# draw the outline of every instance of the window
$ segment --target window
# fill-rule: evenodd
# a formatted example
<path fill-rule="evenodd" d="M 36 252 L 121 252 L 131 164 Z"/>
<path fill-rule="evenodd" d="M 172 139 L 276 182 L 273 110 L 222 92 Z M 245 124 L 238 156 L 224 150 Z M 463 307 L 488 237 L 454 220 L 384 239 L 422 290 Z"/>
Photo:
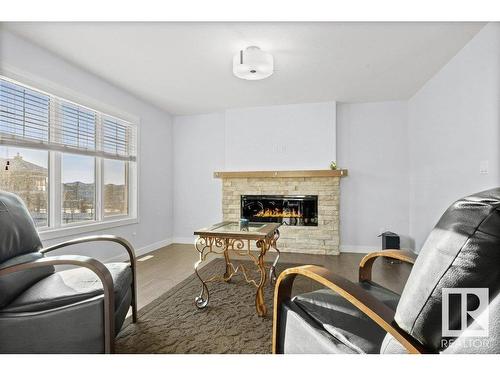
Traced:
<path fill-rule="evenodd" d="M 95 159 L 91 157 L 78 155 L 62 154 L 62 161 L 61 177 L 62 183 L 62 223 L 65 224 L 78 222 L 95 220 Z"/>
<path fill-rule="evenodd" d="M 133 218 L 137 210 L 136 187 L 136 126 L 129 122 L 18 83 L 0 76 L 0 189 L 12 192 L 20 196 L 26 204 L 39 230 L 56 229 Z"/>
<path fill-rule="evenodd" d="M 0 190 L 8 191 L 16 194 L 24 201 L 37 227 L 46 227 L 49 225 L 48 214 L 48 152 L 11 147 L 0 146 L 0 165 L 2 169 L 0 172 Z"/>
<path fill-rule="evenodd" d="M 127 179 L 128 181 L 127 173 L 128 167 L 126 162 L 118 160 L 104 160 L 104 216 L 127 215 L 128 211 L 128 192 Z"/>

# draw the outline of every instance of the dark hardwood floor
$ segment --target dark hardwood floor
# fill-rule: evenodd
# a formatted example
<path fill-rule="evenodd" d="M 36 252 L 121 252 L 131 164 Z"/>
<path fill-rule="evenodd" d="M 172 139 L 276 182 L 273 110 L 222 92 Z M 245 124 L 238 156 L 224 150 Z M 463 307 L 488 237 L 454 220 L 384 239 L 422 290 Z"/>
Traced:
<path fill-rule="evenodd" d="M 138 262 L 138 304 L 140 308 L 148 304 L 193 273 L 193 267 L 198 258 L 198 254 L 192 245 L 178 244 L 173 244 L 148 254 L 151 258 Z M 357 281 L 358 275 L 358 263 L 365 254 L 355 253 L 342 253 L 337 256 L 316 255 L 288 253 L 282 253 L 280 262 L 287 263 L 321 265 L 353 281 Z M 380 259 L 375 262 L 373 269 L 373 280 L 397 292 L 401 292 L 411 269 L 408 264 L 389 264 Z M 271 252 L 265 258 L 270 261 L 274 259 L 275 253 Z"/>

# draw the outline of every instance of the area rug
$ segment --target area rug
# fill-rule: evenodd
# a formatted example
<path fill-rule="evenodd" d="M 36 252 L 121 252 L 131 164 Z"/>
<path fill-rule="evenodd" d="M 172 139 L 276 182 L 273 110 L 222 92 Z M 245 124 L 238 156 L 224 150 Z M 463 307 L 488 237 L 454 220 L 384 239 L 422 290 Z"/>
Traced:
<path fill-rule="evenodd" d="M 179 354 L 192 353 L 271 353 L 272 329 L 273 287 L 268 283 L 265 288 L 265 297 L 268 313 L 266 317 L 257 316 L 255 308 L 255 287 L 245 282 L 242 275 L 235 275 L 229 283 L 213 282 L 209 284 L 210 296 L 210 303 L 205 309 L 199 310 L 194 306 L 194 299 L 200 292 L 200 283 L 198 278 L 193 274 L 160 297 L 139 311 L 139 322 L 131 325 L 129 317 L 117 338 L 115 352 L 120 353 L 175 353 Z M 225 267 L 224 259 L 216 259 L 201 269 L 200 273 L 205 280 L 216 273 L 223 274 Z M 312 289 L 313 283 L 297 279 L 299 292 Z M 297 264 L 280 264 L 277 268 L 278 272 L 290 267 L 297 266 Z M 249 261 L 242 261 L 248 270 L 256 267 Z M 294 286 L 294 292 L 298 290 Z"/>

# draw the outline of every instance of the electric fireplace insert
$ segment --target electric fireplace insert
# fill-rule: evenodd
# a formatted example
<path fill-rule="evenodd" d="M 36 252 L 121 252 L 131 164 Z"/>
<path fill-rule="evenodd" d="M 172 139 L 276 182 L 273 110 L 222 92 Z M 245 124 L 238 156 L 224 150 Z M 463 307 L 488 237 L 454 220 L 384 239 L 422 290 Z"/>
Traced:
<path fill-rule="evenodd" d="M 277 222 L 292 226 L 318 226 L 318 196 L 314 195 L 241 195 L 241 218 L 247 219 L 251 222 Z"/>

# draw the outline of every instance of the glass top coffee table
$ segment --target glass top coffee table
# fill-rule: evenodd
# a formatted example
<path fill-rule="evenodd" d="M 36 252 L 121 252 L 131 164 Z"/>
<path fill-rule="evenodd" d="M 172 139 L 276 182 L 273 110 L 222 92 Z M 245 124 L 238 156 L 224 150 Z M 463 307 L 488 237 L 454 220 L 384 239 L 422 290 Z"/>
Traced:
<path fill-rule="evenodd" d="M 209 292 L 207 283 L 214 281 L 230 281 L 233 276 L 239 272 L 243 273 L 246 281 L 252 284 L 257 288 L 255 300 L 256 311 L 259 316 L 265 316 L 267 312 L 264 298 L 263 289 L 267 280 L 267 274 L 263 256 L 271 249 L 275 250 L 277 255 L 269 270 L 269 278 L 271 283 L 275 283 L 276 277 L 275 268 L 278 261 L 280 252 L 277 246 L 280 223 L 253 223 L 223 222 L 195 231 L 194 235 L 198 236 L 195 242 L 195 247 L 199 254 L 199 260 L 195 263 L 194 270 L 202 285 L 200 295 L 195 298 L 195 305 L 201 309 L 207 307 L 209 300 Z M 202 264 L 211 253 L 224 255 L 226 265 L 224 275 L 216 275 L 207 280 L 203 280 L 198 271 L 198 267 Z M 245 266 L 241 264 L 235 267 L 231 260 L 231 254 L 249 257 L 258 268 L 260 276 L 257 280 L 250 278 Z M 252 244 L 256 245 L 257 253 L 252 253 Z"/>

